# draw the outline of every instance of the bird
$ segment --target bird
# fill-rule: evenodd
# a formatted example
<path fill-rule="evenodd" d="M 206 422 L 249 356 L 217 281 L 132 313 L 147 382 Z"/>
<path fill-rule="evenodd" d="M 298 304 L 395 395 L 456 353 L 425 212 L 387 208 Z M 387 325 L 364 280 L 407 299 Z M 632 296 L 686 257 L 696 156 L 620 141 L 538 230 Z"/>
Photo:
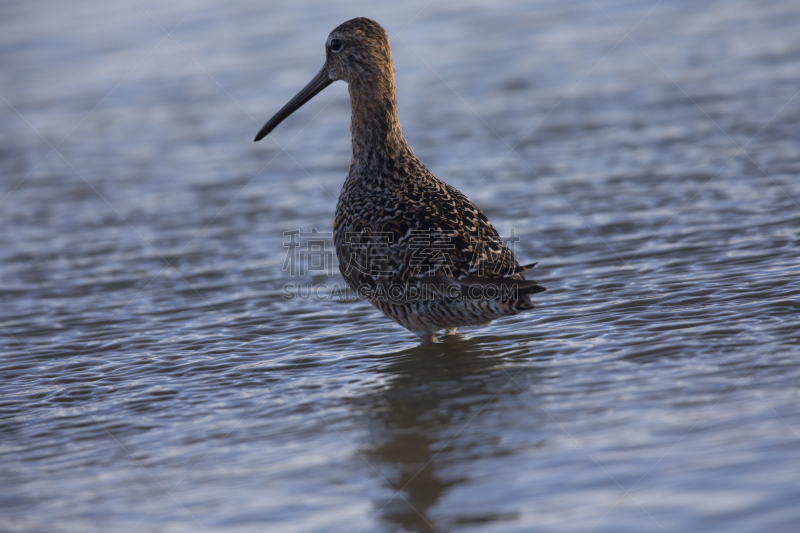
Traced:
<path fill-rule="evenodd" d="M 340 271 L 348 287 L 392 320 L 419 337 L 422 344 L 437 342 L 440 331 L 453 335 L 459 327 L 485 325 L 498 318 L 533 309 L 532 295 L 547 290 L 535 281 L 526 279 L 524 273 L 538 263 L 521 266 L 509 246 L 504 242 L 482 211 L 460 191 L 435 177 L 414 154 L 402 132 L 397 113 L 394 67 L 388 35 L 380 24 L 363 16 L 343 23 L 330 32 L 325 44 L 325 64 L 316 76 L 263 126 L 255 138 L 256 142 L 268 135 L 276 126 L 329 85 L 340 80 L 347 82 L 351 107 L 352 156 L 348 174 L 337 202 L 332 233 Z"/>

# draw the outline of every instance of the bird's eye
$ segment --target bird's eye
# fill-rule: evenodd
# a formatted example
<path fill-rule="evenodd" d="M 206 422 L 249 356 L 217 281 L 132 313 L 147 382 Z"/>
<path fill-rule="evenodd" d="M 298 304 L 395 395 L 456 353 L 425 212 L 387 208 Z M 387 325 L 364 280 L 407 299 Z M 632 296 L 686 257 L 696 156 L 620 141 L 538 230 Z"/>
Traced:
<path fill-rule="evenodd" d="M 341 41 L 337 39 L 332 39 L 330 43 L 330 50 L 333 52 L 337 52 L 341 50 L 342 46 L 343 46 Z"/>

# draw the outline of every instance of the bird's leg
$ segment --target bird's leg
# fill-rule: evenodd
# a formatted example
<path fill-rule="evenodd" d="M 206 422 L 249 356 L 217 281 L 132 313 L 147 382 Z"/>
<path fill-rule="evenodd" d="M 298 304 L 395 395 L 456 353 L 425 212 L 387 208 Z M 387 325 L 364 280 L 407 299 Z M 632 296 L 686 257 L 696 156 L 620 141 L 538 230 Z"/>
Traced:
<path fill-rule="evenodd" d="M 428 332 L 424 333 L 417 334 L 419 335 L 421 344 L 431 344 L 437 342 L 437 338 L 435 332 Z"/>
<path fill-rule="evenodd" d="M 446 335 L 453 335 L 456 333 L 457 329 L 457 327 L 446 328 Z"/>

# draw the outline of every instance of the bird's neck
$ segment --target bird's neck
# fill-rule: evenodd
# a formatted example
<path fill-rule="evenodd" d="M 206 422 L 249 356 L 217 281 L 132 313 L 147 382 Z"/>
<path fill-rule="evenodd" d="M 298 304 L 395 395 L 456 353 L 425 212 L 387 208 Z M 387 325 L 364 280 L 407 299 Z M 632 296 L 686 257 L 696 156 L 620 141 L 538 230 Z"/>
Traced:
<path fill-rule="evenodd" d="M 391 76 L 385 76 L 373 81 L 357 81 L 349 83 L 349 89 L 351 105 L 351 126 L 353 159 L 352 164 L 364 170 L 369 168 L 376 169 L 383 167 L 387 161 L 394 159 L 408 147 L 401 130 L 398 118 L 393 72 Z"/>

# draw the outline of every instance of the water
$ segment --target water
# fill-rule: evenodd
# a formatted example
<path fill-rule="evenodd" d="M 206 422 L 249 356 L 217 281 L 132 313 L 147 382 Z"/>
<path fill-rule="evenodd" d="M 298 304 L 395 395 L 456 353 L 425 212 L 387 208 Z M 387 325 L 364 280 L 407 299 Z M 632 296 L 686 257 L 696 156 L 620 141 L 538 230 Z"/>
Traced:
<path fill-rule="evenodd" d="M 800 351 L 798 233 L 800 226 L 800 34 L 797 2 L 435 2 L 343 4 L 312 1 L 288 4 L 206 2 L 5 2 L 0 8 L 0 201 L 0 530 L 17 532 L 328 531 L 794 532 L 800 519 Z M 349 165 L 349 105 L 344 83 L 331 86 L 259 144 L 251 141 L 259 127 L 320 69 L 327 32 L 353 16 L 375 17 L 389 30 L 396 64 L 400 118 L 410 145 L 435 174 L 471 196 L 504 236 L 514 229 L 521 261 L 540 261 L 535 277 L 550 290 L 537 297 L 537 310 L 424 347 L 365 303 L 332 297 L 340 278 L 315 269 L 302 278 L 284 269 L 287 230 L 331 232 L 335 201 Z M 284 285 L 321 286 L 317 299 L 284 300 Z"/>

